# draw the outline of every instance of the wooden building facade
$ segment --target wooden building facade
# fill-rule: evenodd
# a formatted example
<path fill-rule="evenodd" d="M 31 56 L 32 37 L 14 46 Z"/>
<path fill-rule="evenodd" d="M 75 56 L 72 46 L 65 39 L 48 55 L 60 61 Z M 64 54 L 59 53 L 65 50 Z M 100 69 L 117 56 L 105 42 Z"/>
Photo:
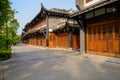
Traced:
<path fill-rule="evenodd" d="M 78 35 L 79 37 L 79 30 L 76 30 L 80 28 L 76 26 L 78 26 L 76 22 L 73 18 L 69 17 L 70 13 L 71 15 L 71 10 L 66 10 L 56 9 L 54 8 L 49 10 L 47 9 L 41 4 L 41 10 L 30 23 L 26 24 L 24 29 L 23 30 L 22 37 L 22 41 L 26 44 L 38 46 L 42 47 L 59 48 L 68 48 L 79 49 L 79 42 L 80 42 L 77 37 Z M 62 26 L 63 28 L 58 27 L 60 23 L 64 23 L 66 24 Z M 70 22 L 68 21 L 72 22 L 72 24 L 68 26 L 68 25 L 65 25 Z M 75 46 L 72 46 L 72 41 L 73 41 L 73 45 Z M 73 36 L 71 33 L 73 32 Z M 72 38 L 73 38 L 75 39 L 72 40 Z M 67 28 L 65 27 L 67 26 Z M 73 29 L 74 31 L 72 31 Z M 70 30 L 67 30 L 68 29 Z"/>
<path fill-rule="evenodd" d="M 80 11 L 72 15 L 72 17 L 76 18 L 76 19 L 79 23 L 81 29 L 80 34 L 81 37 L 82 35 L 82 38 L 80 38 L 80 48 L 81 53 L 87 53 L 100 55 L 116 57 L 120 57 L 120 7 L 120 1 L 118 0 L 96 0 L 98 2 L 95 2 L 95 0 L 85 0 L 84 1 L 84 5 L 85 6 L 82 6 L 77 3 L 76 3 L 78 8 L 81 9 Z M 79 2 L 83 1 L 83 0 L 75 0 Z M 86 1 L 86 5 L 85 3 Z"/>
<path fill-rule="evenodd" d="M 61 23 L 58 25 L 56 26 L 60 26 L 56 29 L 54 29 L 54 33 L 56 34 L 57 42 L 57 47 L 62 48 L 66 48 L 79 49 L 80 47 L 80 42 L 79 35 L 80 37 L 79 32 L 79 25 L 78 24 L 74 22 L 74 24 L 70 22 L 72 21 L 68 20 L 69 21 Z"/>

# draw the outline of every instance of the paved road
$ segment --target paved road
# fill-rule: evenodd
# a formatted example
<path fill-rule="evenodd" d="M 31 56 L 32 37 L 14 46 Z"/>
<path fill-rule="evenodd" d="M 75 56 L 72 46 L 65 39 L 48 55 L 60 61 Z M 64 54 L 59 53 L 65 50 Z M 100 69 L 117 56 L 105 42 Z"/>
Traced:
<path fill-rule="evenodd" d="M 57 50 L 53 50 L 40 48 L 30 46 L 22 45 L 18 45 L 13 47 L 13 51 L 14 51 L 12 58 L 4 63 L 4 69 L 3 71 L 5 80 L 120 80 L 120 64 L 113 63 L 107 62 L 103 60 L 97 60 L 89 58 L 86 58 L 81 56 L 77 56 L 62 54 L 62 53 L 66 51 Z"/>

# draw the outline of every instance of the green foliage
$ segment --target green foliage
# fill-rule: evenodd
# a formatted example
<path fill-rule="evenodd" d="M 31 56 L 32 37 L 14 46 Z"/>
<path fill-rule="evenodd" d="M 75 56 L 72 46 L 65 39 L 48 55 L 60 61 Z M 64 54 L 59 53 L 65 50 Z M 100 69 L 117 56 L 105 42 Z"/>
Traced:
<path fill-rule="evenodd" d="M 0 34 L 0 49 L 5 49 L 6 47 L 6 35 L 4 34 Z"/>
<path fill-rule="evenodd" d="M 20 43 L 20 35 L 16 35 L 13 40 L 13 44 L 16 45 L 18 43 Z"/>
<path fill-rule="evenodd" d="M 7 43 L 9 47 L 10 49 L 10 47 L 13 43 L 13 39 L 11 38 L 6 38 L 6 35 L 4 34 L 0 34 L 0 49 L 6 49 L 6 45 Z"/>
<path fill-rule="evenodd" d="M 1 77 L 0 80 L 3 80 Z"/>
<path fill-rule="evenodd" d="M 11 45 L 16 44 L 20 41 L 20 37 L 16 34 L 17 32 L 18 26 L 19 28 L 19 24 L 17 20 L 17 19 L 14 18 L 14 14 L 17 12 L 11 8 L 11 4 L 10 0 L 0 0 L 0 59 L 7 59 L 11 57 L 12 50 L 11 49 Z M 7 47 L 6 49 L 6 44 L 7 44 L 9 49 L 7 50 L 6 51 Z M 7 38 L 6 36 L 6 32 L 8 32 L 8 36 Z M 6 26 L 7 28 L 8 26 L 8 31 L 7 30 Z"/>
<path fill-rule="evenodd" d="M 4 34 L 0 34 L 0 49 L 6 49 L 6 43 L 10 49 L 11 47 L 11 45 L 15 45 L 20 42 L 20 35 L 15 35 L 13 38 L 11 37 L 6 38 L 6 35 Z"/>
<path fill-rule="evenodd" d="M 10 47 L 13 43 L 13 39 L 11 38 L 7 38 L 6 41 L 7 45 L 8 43 L 9 49 Z"/>
<path fill-rule="evenodd" d="M 5 50 L 1 49 L 0 52 L 0 60 L 6 60 L 10 58 L 11 58 L 12 50 L 11 49 Z"/>
<path fill-rule="evenodd" d="M 9 47 L 9 49 L 11 45 L 16 44 L 18 43 L 16 42 L 19 42 L 20 37 L 19 39 L 17 33 L 16 35 L 17 32 L 18 26 L 19 28 L 19 24 L 17 20 L 17 19 L 14 18 L 14 14 L 17 12 L 14 10 L 12 10 L 11 5 L 11 4 L 10 0 L 0 0 L 0 49 L 6 49 L 6 43 Z M 8 32 L 8 37 L 6 37 L 6 32 Z M 6 27 L 8 27 L 8 30 L 6 30 Z"/>
<path fill-rule="evenodd" d="M 8 21 L 11 14 L 8 13 L 13 13 L 13 11 L 11 9 L 10 3 L 11 4 L 9 1 L 10 0 L 0 0 L 0 29 L 2 25 L 3 26 L 6 21 Z"/>

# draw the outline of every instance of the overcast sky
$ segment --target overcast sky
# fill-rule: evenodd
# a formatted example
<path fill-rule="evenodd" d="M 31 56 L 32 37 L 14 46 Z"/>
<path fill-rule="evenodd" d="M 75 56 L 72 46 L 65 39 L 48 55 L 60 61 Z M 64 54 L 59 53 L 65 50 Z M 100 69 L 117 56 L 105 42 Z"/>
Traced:
<path fill-rule="evenodd" d="M 18 30 L 18 34 L 21 34 L 22 30 L 26 24 L 27 23 L 31 21 L 37 14 L 40 10 L 41 8 L 41 3 L 43 3 L 43 4 L 47 9 L 54 8 L 67 9 L 71 9 L 71 8 L 75 10 L 76 10 L 75 4 L 75 0 L 10 0 L 12 3 L 12 8 L 16 10 L 17 11 L 19 12 L 15 14 L 16 19 L 18 20 L 20 24 L 20 28 Z"/>

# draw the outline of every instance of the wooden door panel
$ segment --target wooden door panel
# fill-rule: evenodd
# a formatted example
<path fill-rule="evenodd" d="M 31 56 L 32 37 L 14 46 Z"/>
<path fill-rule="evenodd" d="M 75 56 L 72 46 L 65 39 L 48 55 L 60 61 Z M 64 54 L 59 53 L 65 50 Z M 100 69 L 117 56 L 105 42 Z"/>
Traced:
<path fill-rule="evenodd" d="M 94 52 L 92 53 L 99 52 L 103 52 L 99 54 L 111 55 L 111 54 L 116 56 L 117 55 L 119 54 L 120 56 L 120 22 L 116 21 L 117 22 L 112 21 L 114 22 L 110 21 L 112 22 L 106 22 L 103 24 L 99 24 L 95 25 L 93 24 L 87 25 L 87 33 L 86 38 L 87 36 L 87 42 L 86 40 L 87 44 L 87 52 Z"/>
<path fill-rule="evenodd" d="M 52 35 L 49 35 L 49 47 L 52 47 Z"/>
<path fill-rule="evenodd" d="M 56 38 L 55 34 L 51 34 L 53 33 L 49 34 L 49 47 L 56 47 Z"/>
<path fill-rule="evenodd" d="M 100 52 L 100 49 L 101 45 L 100 41 L 96 41 L 96 52 Z"/>
<path fill-rule="evenodd" d="M 93 51 L 96 52 L 96 41 L 93 41 Z"/>
<path fill-rule="evenodd" d="M 88 46 L 90 51 L 92 51 L 92 42 L 88 42 Z"/>
<path fill-rule="evenodd" d="M 42 46 L 45 47 L 46 47 L 46 38 L 44 37 L 42 37 Z"/>
<path fill-rule="evenodd" d="M 79 39 L 79 35 L 75 34 L 73 34 L 72 37 L 72 48 L 78 49 L 80 44 L 79 41 L 80 43 Z"/>
<path fill-rule="evenodd" d="M 69 48 L 69 36 L 66 32 L 64 39 L 65 39 L 65 45 L 64 43 L 65 48 Z"/>
<path fill-rule="evenodd" d="M 114 40 L 113 45 L 113 52 L 116 53 L 120 53 L 120 40 Z"/>
<path fill-rule="evenodd" d="M 102 51 L 104 52 L 108 52 L 108 44 L 106 40 L 103 40 L 103 42 L 102 47 L 103 47 Z"/>
<path fill-rule="evenodd" d="M 108 52 L 112 53 L 113 51 L 113 40 L 108 40 Z"/>
<path fill-rule="evenodd" d="M 91 43 L 91 48 L 93 52 L 94 50 L 94 44 L 95 44 L 93 40 Z"/>
<path fill-rule="evenodd" d="M 107 24 L 108 29 L 107 31 L 107 35 L 108 39 L 107 37 L 108 41 L 108 52 L 112 53 L 113 51 L 113 24 L 109 24 L 108 26 Z"/>
<path fill-rule="evenodd" d="M 38 46 L 40 46 L 40 37 L 38 37 Z"/>
<path fill-rule="evenodd" d="M 97 43 L 99 43 L 98 48 L 99 48 L 99 52 L 102 52 L 102 40 L 101 40 Z"/>
<path fill-rule="evenodd" d="M 53 47 L 56 47 L 56 35 L 53 35 Z"/>
<path fill-rule="evenodd" d="M 76 48 L 76 37 L 73 33 L 72 38 L 72 48 Z"/>
<path fill-rule="evenodd" d="M 90 51 L 93 51 L 92 42 L 89 42 L 88 46 Z"/>

